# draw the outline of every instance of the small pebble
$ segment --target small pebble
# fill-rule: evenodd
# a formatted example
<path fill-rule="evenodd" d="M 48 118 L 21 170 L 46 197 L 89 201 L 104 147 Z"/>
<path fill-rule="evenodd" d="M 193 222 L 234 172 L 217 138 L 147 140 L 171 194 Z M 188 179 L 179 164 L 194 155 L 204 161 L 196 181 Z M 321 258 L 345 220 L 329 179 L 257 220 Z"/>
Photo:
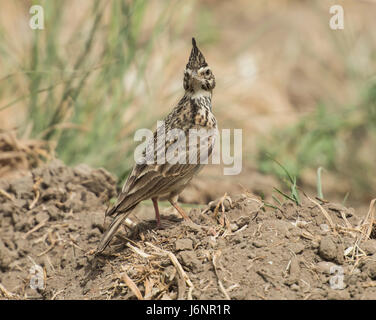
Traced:
<path fill-rule="evenodd" d="M 292 284 L 290 288 L 291 288 L 291 290 L 295 291 L 299 291 L 300 288 L 299 285 L 298 286 L 295 282 L 294 284 Z"/>

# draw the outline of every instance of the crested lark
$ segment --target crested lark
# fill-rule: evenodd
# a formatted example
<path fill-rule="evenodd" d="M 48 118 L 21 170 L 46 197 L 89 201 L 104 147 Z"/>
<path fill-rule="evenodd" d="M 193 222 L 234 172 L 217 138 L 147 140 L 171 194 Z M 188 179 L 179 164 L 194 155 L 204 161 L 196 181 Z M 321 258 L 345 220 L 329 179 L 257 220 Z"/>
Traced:
<path fill-rule="evenodd" d="M 106 212 L 105 216 L 113 216 L 114 218 L 104 235 L 97 249 L 97 253 L 102 252 L 107 246 L 123 221 L 140 202 L 147 199 L 152 199 L 158 227 L 160 226 L 160 219 L 158 205 L 158 200 L 167 199 L 185 219 L 189 219 L 185 212 L 177 205 L 177 198 L 193 177 L 202 167 L 211 153 L 214 145 L 215 136 L 214 132 L 217 128 L 216 120 L 212 112 L 211 98 L 215 83 L 215 78 L 203 55 L 196 45 L 196 40 L 192 38 L 192 48 L 189 60 L 184 71 L 184 78 L 183 82 L 185 93 L 177 105 L 167 116 L 164 120 L 164 128 L 160 125 L 154 133 L 154 140 L 150 141 L 143 154 L 148 161 L 141 164 L 136 164 L 126 181 L 114 206 Z M 205 129 L 207 133 L 203 144 L 201 138 L 197 144 L 197 135 L 193 142 L 188 137 L 192 129 Z M 161 142 L 157 137 L 165 131 L 167 138 L 171 132 L 175 132 L 174 139 L 166 139 Z M 167 154 L 166 158 L 174 157 L 175 161 L 159 162 L 159 156 Z M 173 147 L 173 154 L 168 150 L 174 143 L 180 145 L 179 150 Z M 186 147 L 186 152 L 178 153 L 181 146 Z"/>

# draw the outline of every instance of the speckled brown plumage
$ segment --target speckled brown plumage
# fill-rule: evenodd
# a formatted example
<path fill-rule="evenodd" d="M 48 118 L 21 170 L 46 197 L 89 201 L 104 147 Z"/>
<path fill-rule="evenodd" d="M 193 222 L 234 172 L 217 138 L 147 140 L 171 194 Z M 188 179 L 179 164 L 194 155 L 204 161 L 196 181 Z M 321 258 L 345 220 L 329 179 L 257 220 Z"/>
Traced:
<path fill-rule="evenodd" d="M 217 123 L 212 111 L 211 97 L 215 84 L 215 78 L 193 37 L 191 53 L 184 72 L 183 86 L 186 92 L 175 108 L 164 118 L 165 128 L 159 127 L 154 133 L 154 151 L 148 155 L 145 148 L 144 155 L 150 160 L 154 160 L 154 163 L 136 164 L 125 183 L 114 206 L 106 212 L 106 216 L 112 216 L 113 220 L 104 235 L 97 249 L 97 253 L 102 252 L 108 245 L 118 228 L 131 211 L 143 200 L 152 199 L 155 211 L 158 227 L 160 223 L 159 212 L 157 201 L 167 199 L 185 219 L 188 219 L 185 213 L 177 204 L 178 196 L 195 175 L 202 168 L 203 164 L 199 163 L 201 154 L 208 155 L 212 152 L 215 136 L 209 131 L 206 142 L 201 144 L 176 137 L 159 142 L 156 136 L 164 130 L 167 134 L 177 128 L 187 138 L 191 129 L 217 130 Z M 179 161 L 173 164 L 168 162 L 160 164 L 156 163 L 157 158 L 178 140 L 185 145 L 187 152 L 182 154 L 172 153 L 178 156 Z M 189 152 L 193 142 L 197 152 L 197 163 L 188 162 L 192 157 Z M 180 162 L 184 158 L 187 163 Z"/>

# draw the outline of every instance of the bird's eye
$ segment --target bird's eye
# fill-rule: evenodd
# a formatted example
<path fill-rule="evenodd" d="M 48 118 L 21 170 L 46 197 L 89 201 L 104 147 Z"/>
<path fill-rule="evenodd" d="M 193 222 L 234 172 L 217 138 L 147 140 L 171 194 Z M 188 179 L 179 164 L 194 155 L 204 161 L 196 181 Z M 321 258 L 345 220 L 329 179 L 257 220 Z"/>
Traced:
<path fill-rule="evenodd" d="M 210 69 L 206 70 L 205 75 L 209 76 L 210 74 L 210 70 L 208 70 Z"/>

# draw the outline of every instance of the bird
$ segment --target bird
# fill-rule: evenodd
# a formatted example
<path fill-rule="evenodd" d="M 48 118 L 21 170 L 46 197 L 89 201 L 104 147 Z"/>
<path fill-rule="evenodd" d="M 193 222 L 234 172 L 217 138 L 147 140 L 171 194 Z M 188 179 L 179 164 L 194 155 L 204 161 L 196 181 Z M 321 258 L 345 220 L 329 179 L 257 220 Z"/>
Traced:
<path fill-rule="evenodd" d="M 166 117 L 163 122 L 164 126 L 160 126 L 153 132 L 153 137 L 143 151 L 146 160 L 142 163 L 136 163 L 124 184 L 114 205 L 105 213 L 105 217 L 110 216 L 114 218 L 102 237 L 96 251 L 97 254 L 104 251 L 124 220 L 140 202 L 151 198 L 154 208 L 157 228 L 161 227 L 158 200 L 168 200 L 171 204 L 184 219 L 190 221 L 189 217 L 177 202 L 180 194 L 195 175 L 202 169 L 213 150 L 217 133 L 217 121 L 212 111 L 212 93 L 216 83 L 215 77 L 204 56 L 198 47 L 195 38 L 192 38 L 192 47 L 188 62 L 185 67 L 183 80 L 184 94 L 178 103 Z M 196 132 L 200 130 L 207 132 L 205 138 L 198 143 L 196 139 L 186 139 L 190 132 Z M 158 136 L 162 134 L 163 129 L 167 137 L 170 132 L 179 132 L 173 139 L 158 140 Z M 158 156 L 169 154 L 168 160 L 175 159 L 175 161 L 158 162 Z M 186 146 L 189 150 L 179 154 L 179 148 Z M 175 142 L 179 147 L 169 149 Z M 165 152 L 172 149 L 171 153 Z M 202 159 L 197 160 L 202 154 Z M 191 149 L 196 151 L 190 153 Z"/>

